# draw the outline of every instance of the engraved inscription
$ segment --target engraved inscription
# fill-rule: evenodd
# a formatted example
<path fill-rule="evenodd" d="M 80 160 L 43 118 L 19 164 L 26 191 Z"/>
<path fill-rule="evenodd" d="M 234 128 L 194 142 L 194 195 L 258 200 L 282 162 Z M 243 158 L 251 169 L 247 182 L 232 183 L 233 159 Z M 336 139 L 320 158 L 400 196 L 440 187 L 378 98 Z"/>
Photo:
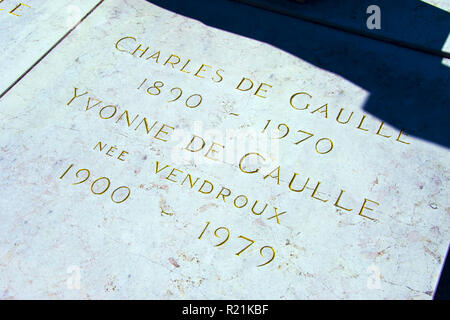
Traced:
<path fill-rule="evenodd" d="M 21 17 L 23 12 L 28 8 L 32 7 L 27 4 L 23 3 L 19 2 L 19 3 L 8 0 L 0 0 L 0 13 L 4 12 L 14 16 Z"/>

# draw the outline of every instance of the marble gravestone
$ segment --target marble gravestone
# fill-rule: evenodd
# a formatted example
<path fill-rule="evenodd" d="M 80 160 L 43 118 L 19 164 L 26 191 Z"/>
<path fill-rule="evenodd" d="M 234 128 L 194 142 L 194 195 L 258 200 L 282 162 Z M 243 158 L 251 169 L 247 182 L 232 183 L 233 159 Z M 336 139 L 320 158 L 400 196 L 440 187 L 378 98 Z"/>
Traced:
<path fill-rule="evenodd" d="M 431 299 L 441 271 L 449 241 L 449 154 L 447 148 L 408 134 L 410 128 L 396 128 L 362 110 L 371 93 L 351 82 L 268 44 L 219 30 L 143 1 L 105 0 L 0 100 L 0 298 L 5 299 L 351 299 Z M 441 100 L 448 103 L 448 95 Z"/>
<path fill-rule="evenodd" d="M 23 2 L 16 0 L 1 0 L 0 5 L 0 41 L 2 53 L 2 59 L 0 62 L 0 68 L 2 72 L 0 79 L 0 95 L 23 74 L 57 42 L 83 18 L 100 0 L 51 1 L 46 0 L 24 0 Z"/>

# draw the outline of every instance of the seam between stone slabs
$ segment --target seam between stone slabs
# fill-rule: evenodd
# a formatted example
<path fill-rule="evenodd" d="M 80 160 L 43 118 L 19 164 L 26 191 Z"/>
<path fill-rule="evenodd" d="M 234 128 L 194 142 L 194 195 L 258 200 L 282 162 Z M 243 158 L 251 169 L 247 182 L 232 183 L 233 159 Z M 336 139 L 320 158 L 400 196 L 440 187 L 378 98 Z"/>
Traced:
<path fill-rule="evenodd" d="M 0 95 L 0 100 L 7 93 L 19 82 L 38 64 L 54 49 L 67 37 L 68 37 L 70 33 L 78 27 L 88 16 L 104 2 L 104 0 L 101 0 L 84 16 L 69 30 L 52 46 L 34 63 L 17 79 L 3 92 Z"/>
<path fill-rule="evenodd" d="M 327 27 L 352 34 L 358 35 L 367 38 L 392 44 L 401 47 L 444 58 L 450 58 L 450 52 L 446 52 L 441 50 L 437 50 L 418 45 L 408 42 L 399 40 L 384 36 L 378 35 L 368 32 L 361 31 L 354 28 L 348 27 L 318 19 L 291 12 L 282 8 L 276 7 L 250 0 L 231 0 L 233 1 L 253 7 L 282 15 Z"/>

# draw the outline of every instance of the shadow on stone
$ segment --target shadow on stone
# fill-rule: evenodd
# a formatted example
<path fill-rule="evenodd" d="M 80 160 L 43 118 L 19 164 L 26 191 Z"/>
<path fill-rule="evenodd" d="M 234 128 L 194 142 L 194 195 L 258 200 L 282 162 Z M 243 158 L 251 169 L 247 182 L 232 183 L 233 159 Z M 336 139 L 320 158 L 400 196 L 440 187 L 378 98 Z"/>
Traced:
<path fill-rule="evenodd" d="M 371 93 L 364 107 L 365 111 L 399 129 L 406 129 L 407 133 L 441 146 L 450 147 L 450 136 L 448 130 L 450 117 L 450 68 L 442 64 L 442 58 L 376 40 L 370 39 L 331 28 L 259 9 L 236 2 L 224 0 L 208 1 L 150 0 L 154 4 L 171 11 L 200 21 L 210 26 L 270 44 L 316 66 L 339 75 Z M 390 36 L 427 44 L 431 48 L 440 50 L 445 42 L 450 30 L 450 14 L 444 11 L 418 0 L 376 0 L 382 11 L 382 28 L 387 28 Z M 360 7 L 361 23 L 365 25 L 367 1 L 341 0 L 313 0 L 308 5 L 288 4 L 301 6 L 310 15 L 329 19 L 337 23 L 345 23 L 355 17 L 345 17 L 335 17 L 340 14 L 336 6 L 345 7 L 356 5 Z M 447 259 L 446 266 L 442 273 L 441 280 L 434 299 L 450 299 L 448 284 L 449 272 L 449 259 Z M 329 10 L 324 14 L 313 10 Z"/>
<path fill-rule="evenodd" d="M 204 0 L 192 1 L 162 0 L 151 0 L 149 2 L 171 11 L 200 21 L 207 25 L 270 44 L 316 66 L 339 75 L 368 91 L 370 96 L 364 107 L 365 111 L 379 118 L 397 129 L 405 129 L 408 134 L 446 147 L 450 147 L 450 136 L 447 129 L 450 112 L 449 102 L 450 86 L 450 68 L 442 64 L 442 58 L 330 28 L 245 5 L 234 1 L 220 0 L 212 2 Z M 450 14 L 444 11 L 420 1 L 398 1 L 378 0 L 377 4 L 382 8 L 383 27 L 390 28 L 390 33 L 407 33 L 409 39 L 420 39 L 432 34 L 434 39 L 442 39 L 441 48 L 450 30 L 434 30 L 432 21 L 441 20 L 440 26 L 444 25 L 442 18 L 450 24 Z M 331 0 L 314 0 L 308 10 L 324 8 L 335 8 Z M 365 24 L 367 16 L 365 8 L 361 8 L 361 23 Z M 416 15 L 420 9 L 421 20 L 407 18 L 410 13 Z M 398 21 L 390 27 L 387 21 Z M 292 3 L 290 5 L 303 6 L 305 5 Z M 355 1 L 345 0 L 341 1 L 355 3 Z M 402 25 L 403 20 L 409 25 Z"/>

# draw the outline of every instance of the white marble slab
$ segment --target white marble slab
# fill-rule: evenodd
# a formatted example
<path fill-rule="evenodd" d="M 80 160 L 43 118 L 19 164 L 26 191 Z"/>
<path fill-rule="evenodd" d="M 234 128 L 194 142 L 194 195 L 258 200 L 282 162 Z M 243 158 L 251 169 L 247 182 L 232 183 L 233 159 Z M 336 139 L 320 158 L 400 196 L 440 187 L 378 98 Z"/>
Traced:
<path fill-rule="evenodd" d="M 71 34 L 0 100 L 0 293 L 2 299 L 40 298 L 121 299 L 430 299 L 434 292 L 449 242 L 448 149 L 393 127 L 363 110 L 372 93 L 354 83 L 267 44 L 218 30 L 141 1 L 106 0 Z M 407 68 L 402 75 L 383 71 L 386 79 L 408 75 Z M 347 125 L 335 121 L 342 107 L 341 122 L 354 112 Z M 206 144 L 200 152 L 189 152 L 201 148 L 202 141 L 192 135 L 202 136 Z M 270 246 L 277 252 L 272 262 L 258 268 L 272 257 Z M 283 135 L 288 125 L 291 131 L 283 139 L 269 139 Z M 258 216 L 250 210 L 257 199 L 255 212 L 267 209 Z M 125 200 L 126 186 L 132 191 Z M 149 134 L 142 119 L 147 118 Z"/>
<path fill-rule="evenodd" d="M 4 0 L 0 2 L 0 37 L 1 55 L 0 68 L 2 72 L 0 79 L 0 95 L 11 85 L 54 45 L 58 41 L 86 15 L 100 0 L 51 1 L 47 0 L 26 0 L 22 2 L 15 0 Z"/>

